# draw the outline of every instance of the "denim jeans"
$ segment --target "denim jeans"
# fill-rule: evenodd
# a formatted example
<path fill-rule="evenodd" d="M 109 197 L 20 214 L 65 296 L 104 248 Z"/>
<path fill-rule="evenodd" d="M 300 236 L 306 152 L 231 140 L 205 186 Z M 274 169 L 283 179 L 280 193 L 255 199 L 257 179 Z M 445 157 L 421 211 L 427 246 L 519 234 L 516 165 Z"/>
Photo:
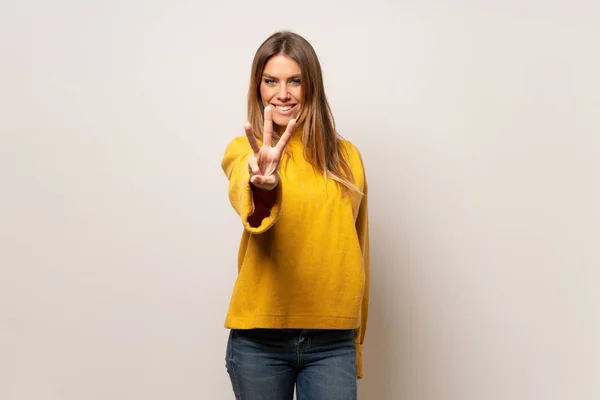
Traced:
<path fill-rule="evenodd" d="M 297 400 L 357 400 L 356 355 L 353 330 L 265 329 L 251 329 L 249 330 L 231 330 L 226 350 L 226 365 L 232 384 L 236 400 L 292 400 L 295 386 Z"/>

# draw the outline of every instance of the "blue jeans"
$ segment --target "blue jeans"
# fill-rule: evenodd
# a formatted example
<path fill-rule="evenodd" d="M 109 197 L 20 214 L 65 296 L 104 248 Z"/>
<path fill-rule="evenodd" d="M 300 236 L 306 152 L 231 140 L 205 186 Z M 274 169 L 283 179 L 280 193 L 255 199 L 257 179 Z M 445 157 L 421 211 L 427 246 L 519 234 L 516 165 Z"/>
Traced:
<path fill-rule="evenodd" d="M 227 344 L 226 365 L 232 384 L 236 400 L 292 400 L 295 386 L 297 400 L 357 400 L 356 355 L 353 330 L 265 329 L 251 329 L 249 330 L 231 330 Z"/>

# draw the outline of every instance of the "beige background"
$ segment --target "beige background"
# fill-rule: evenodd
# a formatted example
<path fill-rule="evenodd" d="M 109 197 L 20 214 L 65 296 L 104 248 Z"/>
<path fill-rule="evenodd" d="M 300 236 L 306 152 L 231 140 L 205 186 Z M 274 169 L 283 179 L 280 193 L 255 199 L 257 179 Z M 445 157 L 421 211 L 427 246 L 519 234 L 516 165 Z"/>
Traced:
<path fill-rule="evenodd" d="M 0 400 L 233 399 L 223 362 L 227 332 L 223 323 L 235 277 L 237 247 L 241 226 L 229 203 L 220 161 L 227 142 L 244 131 L 246 91 L 253 52 L 271 32 L 285 27 L 301 33 L 313 44 L 321 58 L 327 89 L 340 132 L 360 147 L 369 173 L 373 263 L 372 309 L 366 347 L 366 378 L 360 382 L 361 400 L 591 400 L 600 399 L 600 177 L 600 55 L 600 4 L 595 1 L 383 1 L 353 2 L 309 1 L 280 3 L 179 1 L 11 1 L 0 7 Z"/>

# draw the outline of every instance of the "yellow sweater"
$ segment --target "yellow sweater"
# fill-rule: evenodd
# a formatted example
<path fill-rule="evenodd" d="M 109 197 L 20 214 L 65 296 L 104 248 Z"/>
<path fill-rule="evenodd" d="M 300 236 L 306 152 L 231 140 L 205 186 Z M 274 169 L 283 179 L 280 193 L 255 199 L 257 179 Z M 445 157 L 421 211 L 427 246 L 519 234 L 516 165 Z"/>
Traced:
<path fill-rule="evenodd" d="M 348 153 L 348 161 L 354 175 L 355 183 L 363 193 L 343 197 L 334 181 L 325 179 L 305 160 L 300 135 L 294 134 L 287 146 L 293 157 L 281 162 L 279 169 L 279 183 L 275 191 L 274 205 L 267 212 L 267 217 L 257 224 L 249 221 L 255 210 L 255 201 L 249 179 L 247 159 L 252 152 L 246 136 L 237 137 L 228 144 L 222 162 L 222 167 L 229 181 L 229 198 L 234 209 L 240 215 L 244 228 L 238 255 L 238 273 L 224 327 L 231 329 L 271 328 L 284 329 L 354 329 L 357 359 L 357 378 L 363 378 L 362 354 L 368 310 L 370 271 L 367 195 L 368 189 L 361 156 L 357 148 L 348 141 L 342 142 Z"/>

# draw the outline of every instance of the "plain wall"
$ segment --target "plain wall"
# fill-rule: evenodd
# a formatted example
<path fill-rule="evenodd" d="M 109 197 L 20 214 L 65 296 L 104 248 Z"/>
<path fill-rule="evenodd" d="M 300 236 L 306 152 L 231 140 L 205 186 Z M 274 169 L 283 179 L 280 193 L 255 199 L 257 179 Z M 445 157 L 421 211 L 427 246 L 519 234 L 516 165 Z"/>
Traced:
<path fill-rule="evenodd" d="M 291 29 L 308 38 L 321 58 L 327 91 L 340 133 L 361 148 L 369 177 L 372 256 L 372 299 L 365 351 L 366 375 L 358 384 L 362 400 L 590 400 L 600 399 L 600 155 L 599 2 L 581 1 L 312 1 L 275 3 L 180 1 L 12 1 L 0 4 L 0 400 L 233 399 L 224 361 L 227 332 L 223 325 L 235 276 L 241 224 L 227 199 L 227 181 L 219 165 L 227 142 L 243 133 L 250 66 L 256 47 L 275 30 Z"/>

